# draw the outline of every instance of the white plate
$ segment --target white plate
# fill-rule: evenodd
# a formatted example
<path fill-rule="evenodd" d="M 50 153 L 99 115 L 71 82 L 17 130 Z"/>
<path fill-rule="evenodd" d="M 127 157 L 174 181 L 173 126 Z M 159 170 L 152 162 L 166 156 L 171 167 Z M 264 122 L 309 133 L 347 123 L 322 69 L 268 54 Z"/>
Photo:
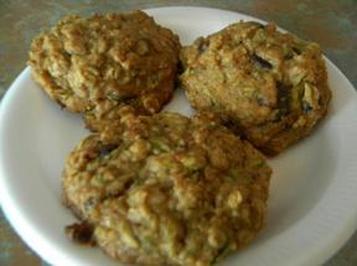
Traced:
<path fill-rule="evenodd" d="M 357 97 L 353 87 L 345 77 L 331 62 L 327 60 L 329 83 L 333 91 L 332 108 L 327 118 L 311 136 L 293 147 L 270 162 L 274 170 L 271 187 L 267 225 L 256 241 L 247 248 L 225 260 L 223 265 L 316 265 L 324 262 L 343 244 L 356 228 L 357 214 L 357 139 Z M 59 265 L 115 265 L 113 261 L 104 255 L 99 249 L 84 247 L 71 243 L 64 235 L 63 230 L 65 226 L 75 221 L 74 216 L 61 205 L 61 187 L 60 178 L 65 157 L 78 141 L 87 134 L 79 115 L 73 114 L 63 111 L 45 95 L 31 79 L 29 69 L 25 69 L 15 81 L 1 103 L 0 120 L 0 197 L 3 209 L 7 217 L 17 232 L 30 247 L 49 263 Z M 160 23 L 171 28 L 179 34 L 184 44 L 192 42 L 196 37 L 214 32 L 239 19 L 250 20 L 256 19 L 241 14 L 214 9 L 186 7 L 155 8 L 147 11 Z M 168 109 L 190 114 L 191 110 L 181 91 L 177 91 L 174 100 L 169 104 Z"/>

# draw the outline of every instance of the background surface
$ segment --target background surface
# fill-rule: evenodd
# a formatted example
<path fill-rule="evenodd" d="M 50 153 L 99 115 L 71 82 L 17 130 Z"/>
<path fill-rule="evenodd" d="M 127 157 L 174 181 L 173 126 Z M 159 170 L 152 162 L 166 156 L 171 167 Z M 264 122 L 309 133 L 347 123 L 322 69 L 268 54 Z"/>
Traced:
<path fill-rule="evenodd" d="M 227 0 L 215 1 L 203 0 L 159 1 L 125 0 L 120 1 L 116 0 L 94 1 L 89 0 L 81 1 L 30 0 L 26 1 L 16 0 L 0 0 L 0 99 L 11 83 L 26 65 L 27 53 L 31 39 L 42 30 L 54 24 L 64 15 L 73 13 L 87 15 L 97 12 L 109 12 L 165 6 L 189 5 L 194 6 L 205 6 L 225 9 L 240 12 L 260 18 L 267 21 L 273 21 L 280 26 L 304 39 L 311 40 L 319 43 L 327 56 L 336 64 L 357 89 L 357 0 L 270 0 Z M 30 251 L 13 231 L 7 222 L 0 208 L 0 266 L 25 265 L 29 266 L 46 265 L 41 259 Z M 346 245 L 332 258 L 324 265 L 328 266 L 348 266 L 357 265 L 357 233 L 355 233 Z"/>

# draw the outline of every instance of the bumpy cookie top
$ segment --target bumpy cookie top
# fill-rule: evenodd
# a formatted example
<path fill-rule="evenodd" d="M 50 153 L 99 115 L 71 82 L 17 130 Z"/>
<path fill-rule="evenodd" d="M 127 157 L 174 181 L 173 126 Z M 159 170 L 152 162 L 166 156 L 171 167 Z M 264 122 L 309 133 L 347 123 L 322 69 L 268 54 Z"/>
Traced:
<path fill-rule="evenodd" d="M 86 18 L 82 18 L 78 16 L 67 16 L 49 31 L 41 34 L 33 40 L 29 56 L 29 64 L 32 68 L 34 78 L 53 99 L 71 111 L 78 112 L 94 112 L 102 117 L 114 107 L 123 104 L 129 104 L 150 113 L 159 111 L 161 107 L 171 97 L 180 47 L 178 37 L 169 30 L 156 24 L 152 18 L 141 11 L 136 11 L 131 13 L 117 14 L 96 15 Z"/>
<path fill-rule="evenodd" d="M 199 109 L 208 109 L 222 113 L 241 130 L 252 143 L 258 147 L 274 153 L 308 132 L 319 119 L 325 114 L 330 96 L 330 91 L 327 85 L 326 71 L 320 48 L 317 44 L 304 41 L 292 35 L 277 31 L 275 25 L 269 24 L 264 26 L 255 22 L 240 22 L 231 25 L 216 33 L 204 38 L 197 39 L 194 44 L 183 49 L 181 56 L 185 71 L 181 77 L 182 83 L 193 106 Z M 287 128 L 302 128 L 301 132 L 291 132 L 291 138 L 284 144 L 277 145 L 271 143 L 275 137 Z"/>
<path fill-rule="evenodd" d="M 264 157 L 247 142 L 241 140 L 217 123 L 210 114 L 201 114 L 191 119 L 172 113 L 161 113 L 150 117 L 127 115 L 122 117 L 120 124 L 103 131 L 101 135 L 95 134 L 88 137 L 79 144 L 68 158 L 63 178 L 64 193 L 67 205 L 94 228 L 93 239 L 111 256 L 127 263 L 185 265 L 210 265 L 228 253 L 249 243 L 261 228 L 264 221 L 271 170 L 265 161 Z M 81 227 L 75 226 L 69 229 L 76 238 L 81 232 L 72 232 Z"/>

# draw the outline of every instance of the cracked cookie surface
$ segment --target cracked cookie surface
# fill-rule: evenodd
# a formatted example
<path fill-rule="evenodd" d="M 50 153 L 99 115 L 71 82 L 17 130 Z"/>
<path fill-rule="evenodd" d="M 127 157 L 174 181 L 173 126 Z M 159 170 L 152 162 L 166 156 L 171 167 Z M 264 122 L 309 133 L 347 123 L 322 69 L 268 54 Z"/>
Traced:
<path fill-rule="evenodd" d="M 151 116 L 136 116 L 127 112 L 115 126 L 108 127 L 100 133 L 93 134 L 83 140 L 68 157 L 63 176 L 63 190 L 66 205 L 74 211 L 84 224 L 69 226 L 67 233 L 79 241 L 94 242 L 111 256 L 123 262 L 144 265 L 210 265 L 218 261 L 228 254 L 250 243 L 261 229 L 264 223 L 271 171 L 263 156 L 247 142 L 240 139 L 218 123 L 211 114 L 201 113 L 191 119 L 174 113 L 162 113 Z"/>
<path fill-rule="evenodd" d="M 279 32 L 273 24 L 264 25 L 254 22 L 240 22 L 231 25 L 205 38 L 200 37 L 192 45 L 182 48 L 181 59 L 185 72 L 181 75 L 181 81 L 187 96 L 193 107 L 199 110 L 208 110 L 220 113 L 233 130 L 243 134 L 253 145 L 268 155 L 275 155 L 311 132 L 317 122 L 323 118 L 326 114 L 331 95 L 327 82 L 327 77 L 325 65 L 320 48 L 316 43 L 306 42 L 291 34 Z"/>
<path fill-rule="evenodd" d="M 153 18 L 140 11 L 135 11 L 130 13 L 98 15 L 85 18 L 78 16 L 68 16 L 62 19 L 58 24 L 48 31 L 41 34 L 33 40 L 29 55 L 29 63 L 31 67 L 34 80 L 41 86 L 50 97 L 69 111 L 84 113 L 86 123 L 88 127 L 94 130 L 100 130 L 103 125 L 102 121 L 115 119 L 119 116 L 117 111 L 123 106 L 128 105 L 132 107 L 139 113 L 157 113 L 171 97 L 173 91 L 180 46 L 178 37 L 169 30 L 156 24 Z"/>

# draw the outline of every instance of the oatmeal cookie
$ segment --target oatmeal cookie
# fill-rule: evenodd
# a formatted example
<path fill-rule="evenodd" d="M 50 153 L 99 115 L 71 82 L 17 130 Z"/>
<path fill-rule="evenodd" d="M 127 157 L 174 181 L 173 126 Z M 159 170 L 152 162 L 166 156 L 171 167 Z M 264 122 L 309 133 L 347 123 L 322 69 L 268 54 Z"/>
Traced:
<path fill-rule="evenodd" d="M 264 224 L 271 171 L 263 156 L 247 142 L 238 138 L 228 130 L 222 126 L 208 113 L 198 114 L 192 119 L 173 113 L 162 113 L 151 116 L 134 116 L 129 112 L 116 121 L 115 127 L 108 127 L 100 133 L 93 134 L 83 140 L 68 157 L 63 176 L 63 187 L 65 203 L 82 220 L 82 224 L 77 224 L 67 227 L 67 235 L 80 242 L 96 243 L 110 256 L 126 263 L 136 263 L 142 265 L 211 265 L 228 254 L 246 245 L 253 240 Z"/>
<path fill-rule="evenodd" d="M 116 111 L 126 104 L 133 107 L 140 113 L 152 114 L 159 111 L 172 95 L 176 72 L 180 46 L 178 37 L 169 30 L 156 24 L 152 18 L 139 10 L 131 13 L 119 14 L 94 15 L 86 18 L 78 16 L 68 16 L 64 18 L 52 29 L 37 36 L 32 42 L 28 62 L 31 67 L 34 80 L 41 86 L 50 97 L 69 111 L 83 113 L 88 127 L 96 130 L 103 120 L 117 117 Z"/>
<path fill-rule="evenodd" d="M 310 133 L 318 121 L 322 119 L 326 114 L 331 95 L 327 82 L 326 68 L 319 45 L 304 41 L 291 34 L 279 32 L 273 24 L 264 25 L 254 22 L 240 22 L 231 25 L 205 38 L 200 37 L 193 44 L 182 49 L 181 58 L 184 68 L 184 72 L 181 76 L 181 81 L 187 96 L 193 107 L 199 110 L 207 109 L 219 113 L 225 118 L 228 125 L 246 138 L 256 147 L 268 155 L 275 155 Z"/>

